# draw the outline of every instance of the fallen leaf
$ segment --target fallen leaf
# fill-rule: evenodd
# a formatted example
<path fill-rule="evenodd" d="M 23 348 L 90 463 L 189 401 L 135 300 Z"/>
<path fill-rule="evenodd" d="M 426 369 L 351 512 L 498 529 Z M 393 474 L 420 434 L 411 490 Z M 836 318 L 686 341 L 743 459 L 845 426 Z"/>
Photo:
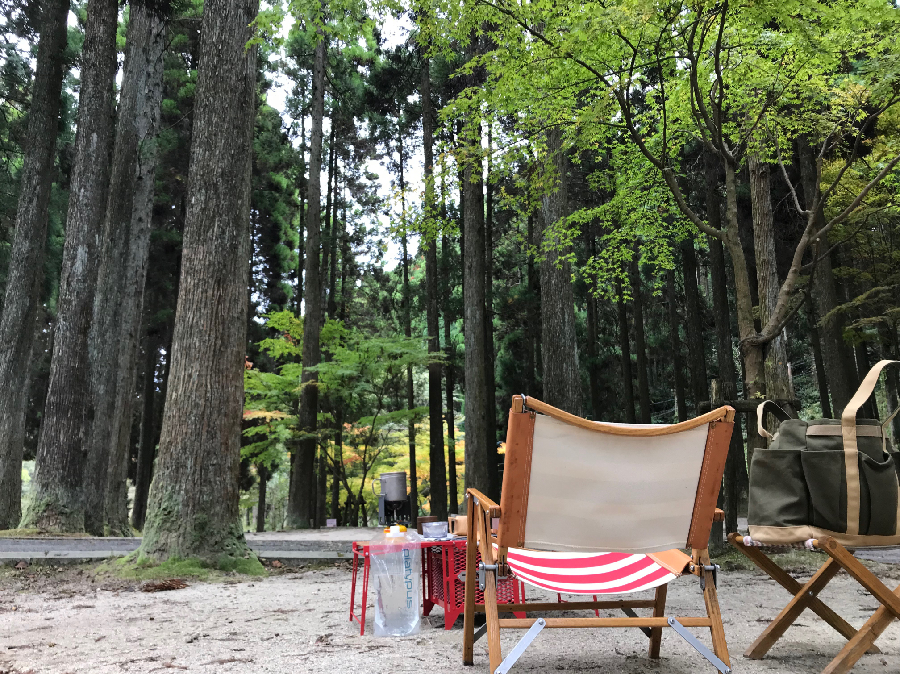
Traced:
<path fill-rule="evenodd" d="M 148 582 L 143 584 L 140 588 L 141 591 L 146 592 L 155 592 L 176 590 L 188 587 L 188 585 L 183 579 L 170 579 L 159 582 Z"/>
<path fill-rule="evenodd" d="M 278 568 L 284 567 L 280 561 L 276 560 L 271 563 L 271 567 Z"/>
<path fill-rule="evenodd" d="M 21 560 L 15 565 L 15 569 L 21 570 L 26 568 L 30 565 L 29 564 L 26 560 Z"/>

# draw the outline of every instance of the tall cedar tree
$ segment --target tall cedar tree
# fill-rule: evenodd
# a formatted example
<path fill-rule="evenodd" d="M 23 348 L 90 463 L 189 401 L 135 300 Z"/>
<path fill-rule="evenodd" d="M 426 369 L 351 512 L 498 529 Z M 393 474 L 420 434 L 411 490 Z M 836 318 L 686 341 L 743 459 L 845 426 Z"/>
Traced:
<path fill-rule="evenodd" d="M 447 478 L 444 454 L 443 426 L 441 401 L 442 379 L 440 362 L 432 362 L 429 366 L 429 439 L 430 447 L 429 458 L 431 515 L 443 519 L 447 517 Z M 421 89 L 425 183 L 425 212 L 429 215 L 435 214 L 435 196 L 433 166 L 433 135 L 434 113 L 432 109 L 430 63 L 427 57 L 422 59 Z M 440 350 L 439 337 L 439 319 L 437 233 L 432 232 L 425 243 L 426 289 L 426 306 L 428 338 L 428 352 L 437 354 Z"/>
<path fill-rule="evenodd" d="M 29 504 L 21 526 L 72 533 L 84 529 L 83 477 L 84 453 L 90 430 L 90 378 L 88 354 L 88 341 L 97 276 L 95 267 L 108 191 L 110 151 L 113 139 L 114 78 L 116 71 L 116 37 L 119 3 L 115 0 L 88 0 L 84 47 L 81 59 L 81 88 L 79 100 L 79 115 L 62 265 L 57 323 L 45 411 L 36 458 L 36 472 Z"/>
<path fill-rule="evenodd" d="M 248 47 L 259 0 L 207 0 L 203 13 L 180 287 L 172 349 L 172 361 L 155 477 L 151 487 L 146 525 L 138 556 L 158 560 L 195 557 L 221 565 L 229 558 L 243 558 L 247 550 L 239 520 L 238 484 L 249 273 L 250 238 L 249 233 L 253 122 L 255 118 L 256 46 Z"/>
<path fill-rule="evenodd" d="M 127 465 L 131 427 L 131 409 L 137 364 L 137 353 L 150 237 L 156 152 L 155 136 L 159 125 L 163 67 L 164 21 L 141 1 L 131 5 L 126 42 L 126 55 L 107 207 L 102 239 L 98 281 L 89 346 L 94 414 L 87 451 L 84 479 L 85 491 L 85 530 L 101 537 L 108 526 L 110 533 L 129 536 L 126 477 L 123 472 Z"/>
<path fill-rule="evenodd" d="M 0 530 L 16 528 L 21 516 L 21 470 L 32 351 L 42 274 L 59 115 L 67 35 L 66 21 L 69 9 L 69 0 L 50 0 L 40 3 L 40 36 L 37 53 L 37 63 L 28 123 L 13 241 L 0 328 Z"/>
<path fill-rule="evenodd" d="M 318 390 L 314 381 L 316 374 L 310 368 L 318 365 L 321 359 L 320 335 L 322 319 L 322 301 L 319 252 L 321 233 L 321 163 L 323 132 L 326 40 L 320 32 L 315 48 L 311 100 L 310 161 L 309 165 L 304 287 L 304 332 L 302 362 L 304 366 L 298 420 L 300 431 L 306 435 L 297 442 L 298 450 L 292 458 L 292 474 L 288 505 L 288 527 L 303 528 L 312 527 L 315 513 L 314 492 L 318 398 Z"/>
<path fill-rule="evenodd" d="M 557 250 L 548 240 L 553 227 L 568 216 L 568 160 L 562 145 L 562 132 L 558 128 L 547 132 L 548 148 L 555 166 L 557 189 L 543 197 L 543 214 L 545 255 L 541 263 L 541 305 L 543 372 L 543 389 L 545 402 L 575 415 L 582 415 L 581 385 L 575 327 L 574 298 L 571 276 L 571 265 L 565 257 L 566 251 Z"/>
<path fill-rule="evenodd" d="M 469 138 L 463 139 L 466 155 L 462 180 L 463 212 L 463 267 L 465 386 L 465 429 L 467 441 L 465 447 L 465 485 L 490 495 L 492 488 L 487 446 L 487 417 L 494 414 L 487 397 L 487 384 L 485 370 L 485 256 L 483 176 L 480 120 L 470 120 Z M 477 54 L 477 40 L 474 36 L 466 53 L 471 60 Z M 468 75 L 469 86 L 475 86 L 477 75 Z"/>

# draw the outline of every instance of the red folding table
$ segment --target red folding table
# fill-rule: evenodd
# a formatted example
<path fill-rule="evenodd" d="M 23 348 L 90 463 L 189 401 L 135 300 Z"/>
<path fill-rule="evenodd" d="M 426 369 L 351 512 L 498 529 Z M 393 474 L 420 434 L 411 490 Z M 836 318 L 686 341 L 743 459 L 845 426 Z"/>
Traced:
<path fill-rule="evenodd" d="M 461 577 L 465 570 L 466 538 L 452 540 L 422 542 L 423 615 L 428 616 L 435 605 L 444 609 L 445 629 L 449 630 L 464 609 L 465 585 Z M 370 564 L 370 541 L 353 542 L 353 560 L 351 590 L 350 620 L 360 623 L 360 635 L 364 635 Z M 524 601 L 524 583 L 512 576 L 498 580 L 497 596 L 500 603 L 518 603 Z M 362 600 L 360 613 L 355 613 L 355 594 L 360 557 L 363 561 Z M 483 592 L 476 589 L 476 604 L 484 603 Z M 517 618 L 526 618 L 524 613 L 516 612 Z"/>

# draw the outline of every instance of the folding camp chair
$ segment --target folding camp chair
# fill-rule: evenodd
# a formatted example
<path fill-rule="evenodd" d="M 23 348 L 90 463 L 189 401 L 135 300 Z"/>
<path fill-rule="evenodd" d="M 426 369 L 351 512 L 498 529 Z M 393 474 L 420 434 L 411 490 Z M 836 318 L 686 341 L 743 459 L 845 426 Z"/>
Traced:
<path fill-rule="evenodd" d="M 472 488 L 466 491 L 468 527 L 463 664 L 472 665 L 474 642 L 486 633 L 491 672 L 506 673 L 543 628 L 637 627 L 649 637 L 649 657 L 658 659 L 662 629 L 670 626 L 721 672 L 730 673 L 730 663 L 716 592 L 716 567 L 710 564 L 707 546 L 733 425 L 734 409 L 726 406 L 695 419 L 673 425 L 621 425 L 587 421 L 529 397 L 515 396 L 510 412 L 500 506 Z M 607 595 L 655 589 L 654 599 L 577 602 L 537 602 L 502 605 L 499 611 L 537 612 L 539 618 L 499 619 L 496 595 L 497 577 L 509 574 L 553 593 Z M 705 616 L 667 618 L 665 611 L 667 583 L 683 574 L 698 576 L 706 607 Z M 626 617 L 543 618 L 548 611 L 620 609 Z M 502 628 L 529 629 L 505 659 L 501 659 L 500 632 Z M 709 651 L 687 628 L 709 628 L 714 651 Z M 475 633 L 474 612 L 485 612 L 487 622 Z M 484 605 L 475 605 L 476 582 L 484 591 Z M 640 617 L 633 610 L 641 608 L 651 610 L 652 616 Z M 499 518 L 496 535 L 491 533 L 492 518 Z M 476 546 L 483 560 L 476 568 Z M 675 548 L 681 546 L 691 549 L 691 556 Z"/>
<path fill-rule="evenodd" d="M 847 643 L 822 672 L 827 673 L 848 673 L 864 653 L 876 654 L 880 652 L 874 642 L 894 620 L 900 618 L 900 585 L 892 591 L 855 557 L 852 550 L 844 547 L 831 536 L 805 541 L 806 548 L 825 552 L 828 556 L 825 562 L 806 584 L 799 583 L 766 554 L 764 544 L 732 532 L 729 536 L 730 542 L 772 578 L 794 596 L 786 606 L 744 653 L 745 658 L 762 659 L 805 609 L 810 609 L 847 639 Z M 837 613 L 816 597 L 842 568 L 875 597 L 880 606 L 858 631 Z"/>

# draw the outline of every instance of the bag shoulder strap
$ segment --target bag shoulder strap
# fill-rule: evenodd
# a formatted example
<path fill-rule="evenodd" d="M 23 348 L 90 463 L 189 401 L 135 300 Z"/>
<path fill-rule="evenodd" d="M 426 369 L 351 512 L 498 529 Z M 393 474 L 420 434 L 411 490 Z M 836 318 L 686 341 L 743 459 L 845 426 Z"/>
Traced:
<path fill-rule="evenodd" d="M 856 393 L 848 403 L 843 412 L 841 418 L 842 433 L 845 456 L 845 465 L 847 489 L 847 535 L 859 535 L 860 497 L 860 484 L 858 460 L 857 415 L 858 411 L 873 393 L 881 371 L 888 365 L 900 364 L 900 361 L 888 360 L 882 360 L 873 366 L 865 377 Z"/>
<path fill-rule="evenodd" d="M 770 440 L 774 438 L 764 427 L 764 418 L 767 411 L 775 415 L 781 423 L 782 422 L 792 418 L 784 410 L 773 401 L 769 400 L 764 400 L 757 408 L 757 430 L 759 435 Z"/>

